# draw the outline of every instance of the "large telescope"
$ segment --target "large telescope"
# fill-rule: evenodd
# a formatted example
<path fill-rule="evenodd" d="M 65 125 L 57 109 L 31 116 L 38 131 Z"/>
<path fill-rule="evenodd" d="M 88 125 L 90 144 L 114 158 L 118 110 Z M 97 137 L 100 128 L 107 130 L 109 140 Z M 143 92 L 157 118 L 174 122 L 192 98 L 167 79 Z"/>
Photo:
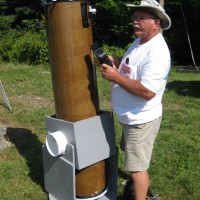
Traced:
<path fill-rule="evenodd" d="M 94 199 L 99 199 L 108 191 L 109 183 L 108 175 L 106 175 L 107 168 L 105 159 L 116 154 L 116 150 L 114 134 L 113 121 L 111 113 L 100 112 L 99 107 L 96 77 L 96 72 L 93 63 L 93 55 L 91 49 L 93 43 L 92 30 L 92 26 L 90 16 L 95 10 L 90 6 L 88 1 L 64 0 L 52 0 L 46 1 L 42 1 L 44 6 L 51 70 L 53 90 L 55 103 L 55 116 L 47 117 L 47 131 L 46 146 L 43 147 L 43 153 L 45 180 L 45 188 L 50 194 L 49 198 L 53 200 Z M 104 134 L 107 142 L 96 141 L 100 146 L 95 144 L 94 138 L 101 138 Z M 66 186 L 66 192 L 57 188 L 60 183 L 60 187 Z M 69 177 L 70 181 L 61 180 L 65 175 Z M 75 128 L 81 123 L 83 125 L 79 128 Z M 51 180 L 60 176 L 57 181 Z M 93 127 L 93 123 L 97 123 L 97 127 Z M 110 119 L 112 125 L 107 125 Z M 107 163 L 113 163 L 113 159 Z M 116 166 L 117 167 L 116 159 L 114 159 Z M 101 121 L 105 121 L 103 126 Z M 94 129 L 99 127 L 99 131 Z M 70 163 L 69 167 L 66 163 Z"/>

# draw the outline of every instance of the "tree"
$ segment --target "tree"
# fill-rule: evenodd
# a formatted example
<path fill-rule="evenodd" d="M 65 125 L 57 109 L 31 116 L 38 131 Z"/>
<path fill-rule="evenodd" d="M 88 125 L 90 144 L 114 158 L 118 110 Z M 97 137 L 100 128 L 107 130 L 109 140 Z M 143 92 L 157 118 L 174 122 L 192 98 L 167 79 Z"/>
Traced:
<path fill-rule="evenodd" d="M 0 29 L 5 29 L 16 28 L 20 29 L 27 28 L 27 26 L 32 26 L 35 20 L 36 19 L 40 19 L 41 17 L 42 9 L 40 1 L 41 0 L 0 0 L 0 21 L 1 21 L 0 25 Z"/>
<path fill-rule="evenodd" d="M 39 23 L 42 15 L 40 1 L 36 0 L 35 1 L 31 0 L 0 0 L 0 62 L 22 62 L 30 64 L 37 64 L 44 63 L 48 62 L 48 51 L 47 44 L 46 31 L 41 29 Z"/>
<path fill-rule="evenodd" d="M 109 45 L 112 45 L 124 47 L 124 45 L 127 45 L 131 41 L 133 36 L 130 34 L 132 31 L 132 22 L 130 17 L 131 15 L 127 8 L 127 7 L 124 1 L 104 0 L 100 1 L 96 0 L 94 1 L 97 12 L 96 17 L 93 19 L 94 23 L 94 36 L 95 40 L 97 40 L 101 43 L 105 43 Z"/>
<path fill-rule="evenodd" d="M 109 46 L 125 47 L 134 40 L 133 31 L 133 26 L 130 17 L 132 13 L 131 9 L 127 9 L 126 3 L 140 3 L 140 1 L 114 0 L 92 0 L 97 10 L 97 13 L 93 20 L 93 30 L 94 40 L 97 40 L 101 44 L 106 44 Z M 41 30 L 39 22 L 43 15 L 43 10 L 40 0 L 0 0 L 0 41 L 4 45 L 6 38 L 1 36 L 9 35 L 9 30 L 16 31 L 15 35 L 19 35 L 23 32 L 29 31 L 37 35 Z M 193 64 L 191 57 L 190 49 L 188 43 L 184 22 L 179 2 L 180 0 L 157 0 L 161 3 L 164 3 L 164 7 L 172 22 L 172 27 L 168 30 L 164 31 L 164 36 L 166 39 L 172 55 L 172 60 L 174 64 L 185 65 Z M 200 17 L 199 13 L 200 7 L 200 0 L 181 0 L 186 20 L 195 59 L 198 65 L 200 62 L 200 57 L 198 56 L 200 40 L 198 29 L 198 25 L 200 21 Z M 2 48 L 0 44 L 0 53 Z M 1 51 L 5 54 L 7 52 Z M 44 30 L 42 34 L 44 35 Z"/>
<path fill-rule="evenodd" d="M 167 31 L 164 34 L 166 37 L 172 54 L 173 60 L 175 64 L 184 65 L 189 65 L 193 63 L 188 42 L 187 37 L 184 21 L 179 2 L 179 0 L 167 0 L 169 1 L 165 1 L 165 7 L 171 18 L 172 22 L 172 27 Z M 198 0 L 192 0 L 188 1 L 186 0 L 182 0 L 182 4 L 185 17 L 193 48 L 194 57 L 196 58 L 196 63 L 200 65 L 200 58 L 198 55 L 199 49 L 198 44 L 200 44 L 200 40 L 197 25 L 200 21 L 200 17 L 199 13 L 200 7 L 200 1 Z"/>

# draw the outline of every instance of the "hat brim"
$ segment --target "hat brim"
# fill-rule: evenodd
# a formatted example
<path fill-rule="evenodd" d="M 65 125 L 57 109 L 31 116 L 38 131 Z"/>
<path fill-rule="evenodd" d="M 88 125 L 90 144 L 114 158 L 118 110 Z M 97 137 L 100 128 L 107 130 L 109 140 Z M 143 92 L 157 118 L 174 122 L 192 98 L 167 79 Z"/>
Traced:
<path fill-rule="evenodd" d="M 146 5 L 145 6 L 141 5 L 127 4 L 128 7 L 132 7 L 130 8 L 135 12 L 137 10 L 141 10 L 152 14 L 159 18 L 161 21 L 161 26 L 163 30 L 166 30 L 170 28 L 171 26 L 171 20 L 167 14 L 163 11 L 160 10 L 155 7 Z"/>

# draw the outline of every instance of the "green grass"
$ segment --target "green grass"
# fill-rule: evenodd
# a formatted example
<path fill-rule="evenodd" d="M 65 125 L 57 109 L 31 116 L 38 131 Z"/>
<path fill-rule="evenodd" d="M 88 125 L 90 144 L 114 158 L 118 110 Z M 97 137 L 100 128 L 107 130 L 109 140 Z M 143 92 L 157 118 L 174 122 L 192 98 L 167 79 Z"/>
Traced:
<path fill-rule="evenodd" d="M 13 110 L 12 112 L 8 110 L 3 98 L 0 93 L 0 123 L 7 127 L 7 139 L 13 143 L 12 147 L 0 152 L 0 199 L 5 200 L 17 200 L 21 199 L 28 200 L 43 200 L 47 199 L 47 195 L 44 189 L 42 159 L 41 147 L 45 140 L 46 131 L 45 122 L 45 117 L 54 114 L 54 103 L 51 82 L 51 74 L 48 66 L 34 66 L 7 64 L 0 64 L 0 77 Z M 149 171 L 151 182 L 151 190 L 155 193 L 159 194 L 162 200 L 180 200 L 184 199 L 199 200 L 200 198 L 200 133 L 200 74 L 179 73 L 172 71 L 169 78 L 169 82 L 163 98 L 163 109 L 164 111 L 162 125 L 158 136 L 156 142 Z M 110 83 L 102 79 L 100 73 L 97 72 L 100 107 L 103 110 L 111 110 L 110 91 Z M 119 158 L 118 199 L 122 200 L 122 196 L 123 188 L 121 184 L 123 180 L 128 178 L 128 174 L 122 169 L 123 161 L 123 153 L 119 148 Z M 121 128 L 115 116 L 115 123 L 117 146 L 119 146 L 121 135 Z"/>

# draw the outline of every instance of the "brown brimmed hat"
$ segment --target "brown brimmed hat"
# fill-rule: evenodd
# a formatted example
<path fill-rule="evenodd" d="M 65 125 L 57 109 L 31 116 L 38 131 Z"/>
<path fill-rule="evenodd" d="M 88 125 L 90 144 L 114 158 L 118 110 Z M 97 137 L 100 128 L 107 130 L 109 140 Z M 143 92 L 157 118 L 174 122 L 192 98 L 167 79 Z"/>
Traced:
<path fill-rule="evenodd" d="M 155 0 L 141 0 L 141 4 L 140 5 L 128 4 L 127 5 L 127 6 L 132 8 L 134 11 L 139 10 L 141 10 L 152 14 L 157 17 L 161 20 L 161 28 L 164 30 L 166 30 L 170 28 L 171 26 L 171 20 L 169 16 L 165 13 L 165 11 L 159 3 Z"/>

